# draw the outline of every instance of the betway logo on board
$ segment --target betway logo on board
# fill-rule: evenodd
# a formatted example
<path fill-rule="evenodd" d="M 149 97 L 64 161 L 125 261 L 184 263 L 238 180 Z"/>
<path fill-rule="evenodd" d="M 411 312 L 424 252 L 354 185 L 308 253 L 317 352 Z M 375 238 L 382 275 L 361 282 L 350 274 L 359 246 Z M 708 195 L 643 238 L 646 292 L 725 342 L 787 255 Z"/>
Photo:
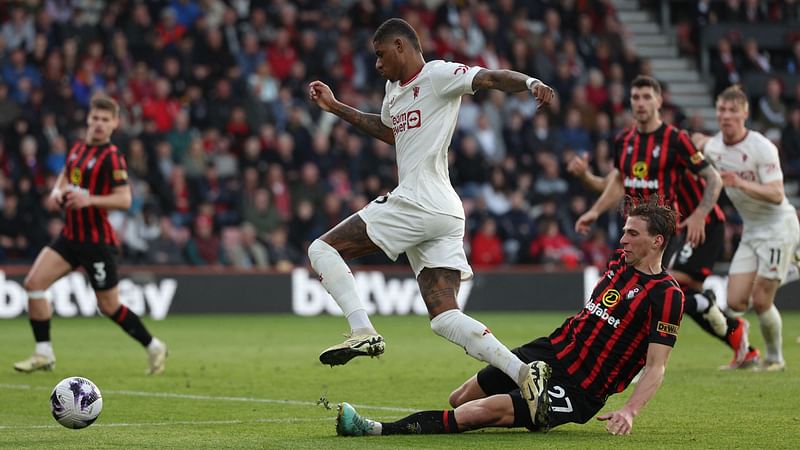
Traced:
<path fill-rule="evenodd" d="M 120 301 L 137 314 L 143 316 L 147 310 L 153 319 L 160 320 L 166 318 L 177 288 L 177 281 L 169 278 L 163 279 L 156 283 L 137 284 L 126 278 L 119 281 Z M 82 273 L 73 272 L 59 280 L 48 290 L 55 314 L 62 317 L 87 316 L 93 316 L 98 314 L 96 296 L 88 281 Z M 22 315 L 27 309 L 27 297 L 21 284 L 13 280 L 6 279 L 5 273 L 0 270 L 0 318 L 12 318 Z"/>
<path fill-rule="evenodd" d="M 410 314 L 427 315 L 427 310 L 418 288 L 417 282 L 413 275 L 403 278 L 387 279 L 384 273 L 379 271 L 366 271 L 354 273 L 357 292 L 369 315 L 405 315 Z M 314 275 L 303 269 L 295 269 L 292 273 L 292 309 L 295 314 L 303 316 L 311 316 L 326 313 L 334 315 L 342 315 L 341 309 Z M 463 310 L 467 302 L 471 290 L 472 282 L 466 282 L 461 284 L 457 300 L 459 307 Z"/>

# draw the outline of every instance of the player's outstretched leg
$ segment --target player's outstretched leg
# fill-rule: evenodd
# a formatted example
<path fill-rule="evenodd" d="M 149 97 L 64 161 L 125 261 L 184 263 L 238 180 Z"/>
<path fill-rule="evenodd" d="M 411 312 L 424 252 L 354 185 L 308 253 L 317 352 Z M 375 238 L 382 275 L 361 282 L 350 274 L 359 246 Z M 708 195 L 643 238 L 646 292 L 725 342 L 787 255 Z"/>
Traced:
<path fill-rule="evenodd" d="M 384 352 L 385 348 L 384 340 L 375 330 L 357 294 L 354 278 L 349 268 L 342 257 L 336 249 L 321 239 L 317 239 L 309 246 L 308 253 L 312 267 L 317 273 L 323 285 L 341 308 L 350 326 L 351 330 L 344 342 L 325 349 L 319 356 L 321 363 L 333 366 L 345 364 L 352 359 L 358 356 L 378 356 Z M 355 226 L 362 226 L 364 222 L 354 221 Z M 347 226 L 351 221 L 346 221 L 341 226 Z"/>
<path fill-rule="evenodd" d="M 341 343 L 328 348 L 321 353 L 319 357 L 321 363 L 332 366 L 345 364 L 357 356 L 366 356 L 375 357 L 380 355 L 384 352 L 385 346 L 382 336 L 375 334 L 350 334 L 345 341 Z"/>
<path fill-rule="evenodd" d="M 338 412 L 336 420 L 336 427 L 337 435 L 344 436 L 361 436 L 373 434 L 380 434 L 380 431 L 376 429 L 374 421 L 362 418 L 350 404 L 343 402 L 338 405 Z"/>

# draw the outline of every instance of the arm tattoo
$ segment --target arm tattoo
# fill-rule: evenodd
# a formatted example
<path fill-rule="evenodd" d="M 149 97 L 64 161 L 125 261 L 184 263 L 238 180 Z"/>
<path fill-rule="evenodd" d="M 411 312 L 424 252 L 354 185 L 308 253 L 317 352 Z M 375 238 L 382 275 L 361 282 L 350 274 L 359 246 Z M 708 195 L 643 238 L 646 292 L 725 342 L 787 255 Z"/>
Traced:
<path fill-rule="evenodd" d="M 342 103 L 338 103 L 332 110 L 333 113 L 350 123 L 361 131 L 373 137 L 381 140 L 391 145 L 395 144 L 393 130 L 382 123 L 380 115 L 376 114 L 365 113 Z"/>
<path fill-rule="evenodd" d="M 722 187 L 721 179 L 717 171 L 709 165 L 700 171 L 699 175 L 706 181 L 706 185 L 701 203 L 696 207 L 707 214 L 713 208 L 717 201 Z"/>
<path fill-rule="evenodd" d="M 473 87 L 475 90 L 480 89 L 497 89 L 505 92 L 509 92 L 513 93 L 527 90 L 526 80 L 530 77 L 517 71 L 505 70 L 486 70 L 482 70 L 473 78 Z"/>

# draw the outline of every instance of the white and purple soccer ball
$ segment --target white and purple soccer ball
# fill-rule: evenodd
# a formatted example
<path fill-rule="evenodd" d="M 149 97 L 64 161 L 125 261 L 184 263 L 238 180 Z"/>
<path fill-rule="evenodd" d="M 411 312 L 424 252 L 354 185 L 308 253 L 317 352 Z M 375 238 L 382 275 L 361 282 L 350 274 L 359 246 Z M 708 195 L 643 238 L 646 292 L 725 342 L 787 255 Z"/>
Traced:
<path fill-rule="evenodd" d="M 80 377 L 69 377 L 60 381 L 53 390 L 50 399 L 52 416 L 64 427 L 72 429 L 79 429 L 87 427 L 93 423 L 102 411 L 103 402 L 101 392 L 93 382 L 86 378 Z"/>

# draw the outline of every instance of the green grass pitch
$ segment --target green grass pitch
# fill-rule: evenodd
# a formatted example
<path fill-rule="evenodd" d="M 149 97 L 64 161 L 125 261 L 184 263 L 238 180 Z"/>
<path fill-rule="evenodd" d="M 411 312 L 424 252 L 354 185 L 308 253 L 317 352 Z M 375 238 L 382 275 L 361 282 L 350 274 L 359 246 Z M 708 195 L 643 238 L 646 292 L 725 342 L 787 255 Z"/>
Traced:
<path fill-rule="evenodd" d="M 559 427 L 547 434 L 533 434 L 520 429 L 496 429 L 459 435 L 338 438 L 334 431 L 335 404 L 341 401 L 353 402 L 366 417 L 395 420 L 413 410 L 446 409 L 449 392 L 483 366 L 456 346 L 431 333 L 426 317 L 375 317 L 374 322 L 387 340 L 387 353 L 379 359 L 358 358 L 339 368 L 323 367 L 316 358 L 321 349 L 338 341 L 347 324 L 341 317 L 302 318 L 290 316 L 173 316 L 162 322 L 147 321 L 148 327 L 171 346 L 166 374 L 156 377 L 145 376 L 146 358 L 144 351 L 106 318 L 54 319 L 52 331 L 58 362 L 55 372 L 24 374 L 13 372 L 12 363 L 30 354 L 33 338 L 26 319 L 0 320 L 0 448 L 362 448 L 614 448 L 800 448 L 800 346 L 794 341 L 800 332 L 800 313 L 784 313 L 784 351 L 789 369 L 782 373 L 720 372 L 715 368 L 730 359 L 729 351 L 686 318 L 671 358 L 664 385 L 636 421 L 631 436 L 609 436 L 600 422 Z M 84 430 L 64 429 L 49 416 L 49 393 L 58 380 L 73 374 L 91 378 L 103 391 L 104 409 L 96 424 Z M 549 332 L 561 323 L 568 313 L 521 313 L 517 314 L 475 314 L 506 344 L 512 347 Z M 752 343 L 763 347 L 756 318 L 750 315 Z M 611 398 L 605 410 L 621 406 L 631 390 Z M 329 411 L 315 402 L 324 395 L 334 408 Z"/>

